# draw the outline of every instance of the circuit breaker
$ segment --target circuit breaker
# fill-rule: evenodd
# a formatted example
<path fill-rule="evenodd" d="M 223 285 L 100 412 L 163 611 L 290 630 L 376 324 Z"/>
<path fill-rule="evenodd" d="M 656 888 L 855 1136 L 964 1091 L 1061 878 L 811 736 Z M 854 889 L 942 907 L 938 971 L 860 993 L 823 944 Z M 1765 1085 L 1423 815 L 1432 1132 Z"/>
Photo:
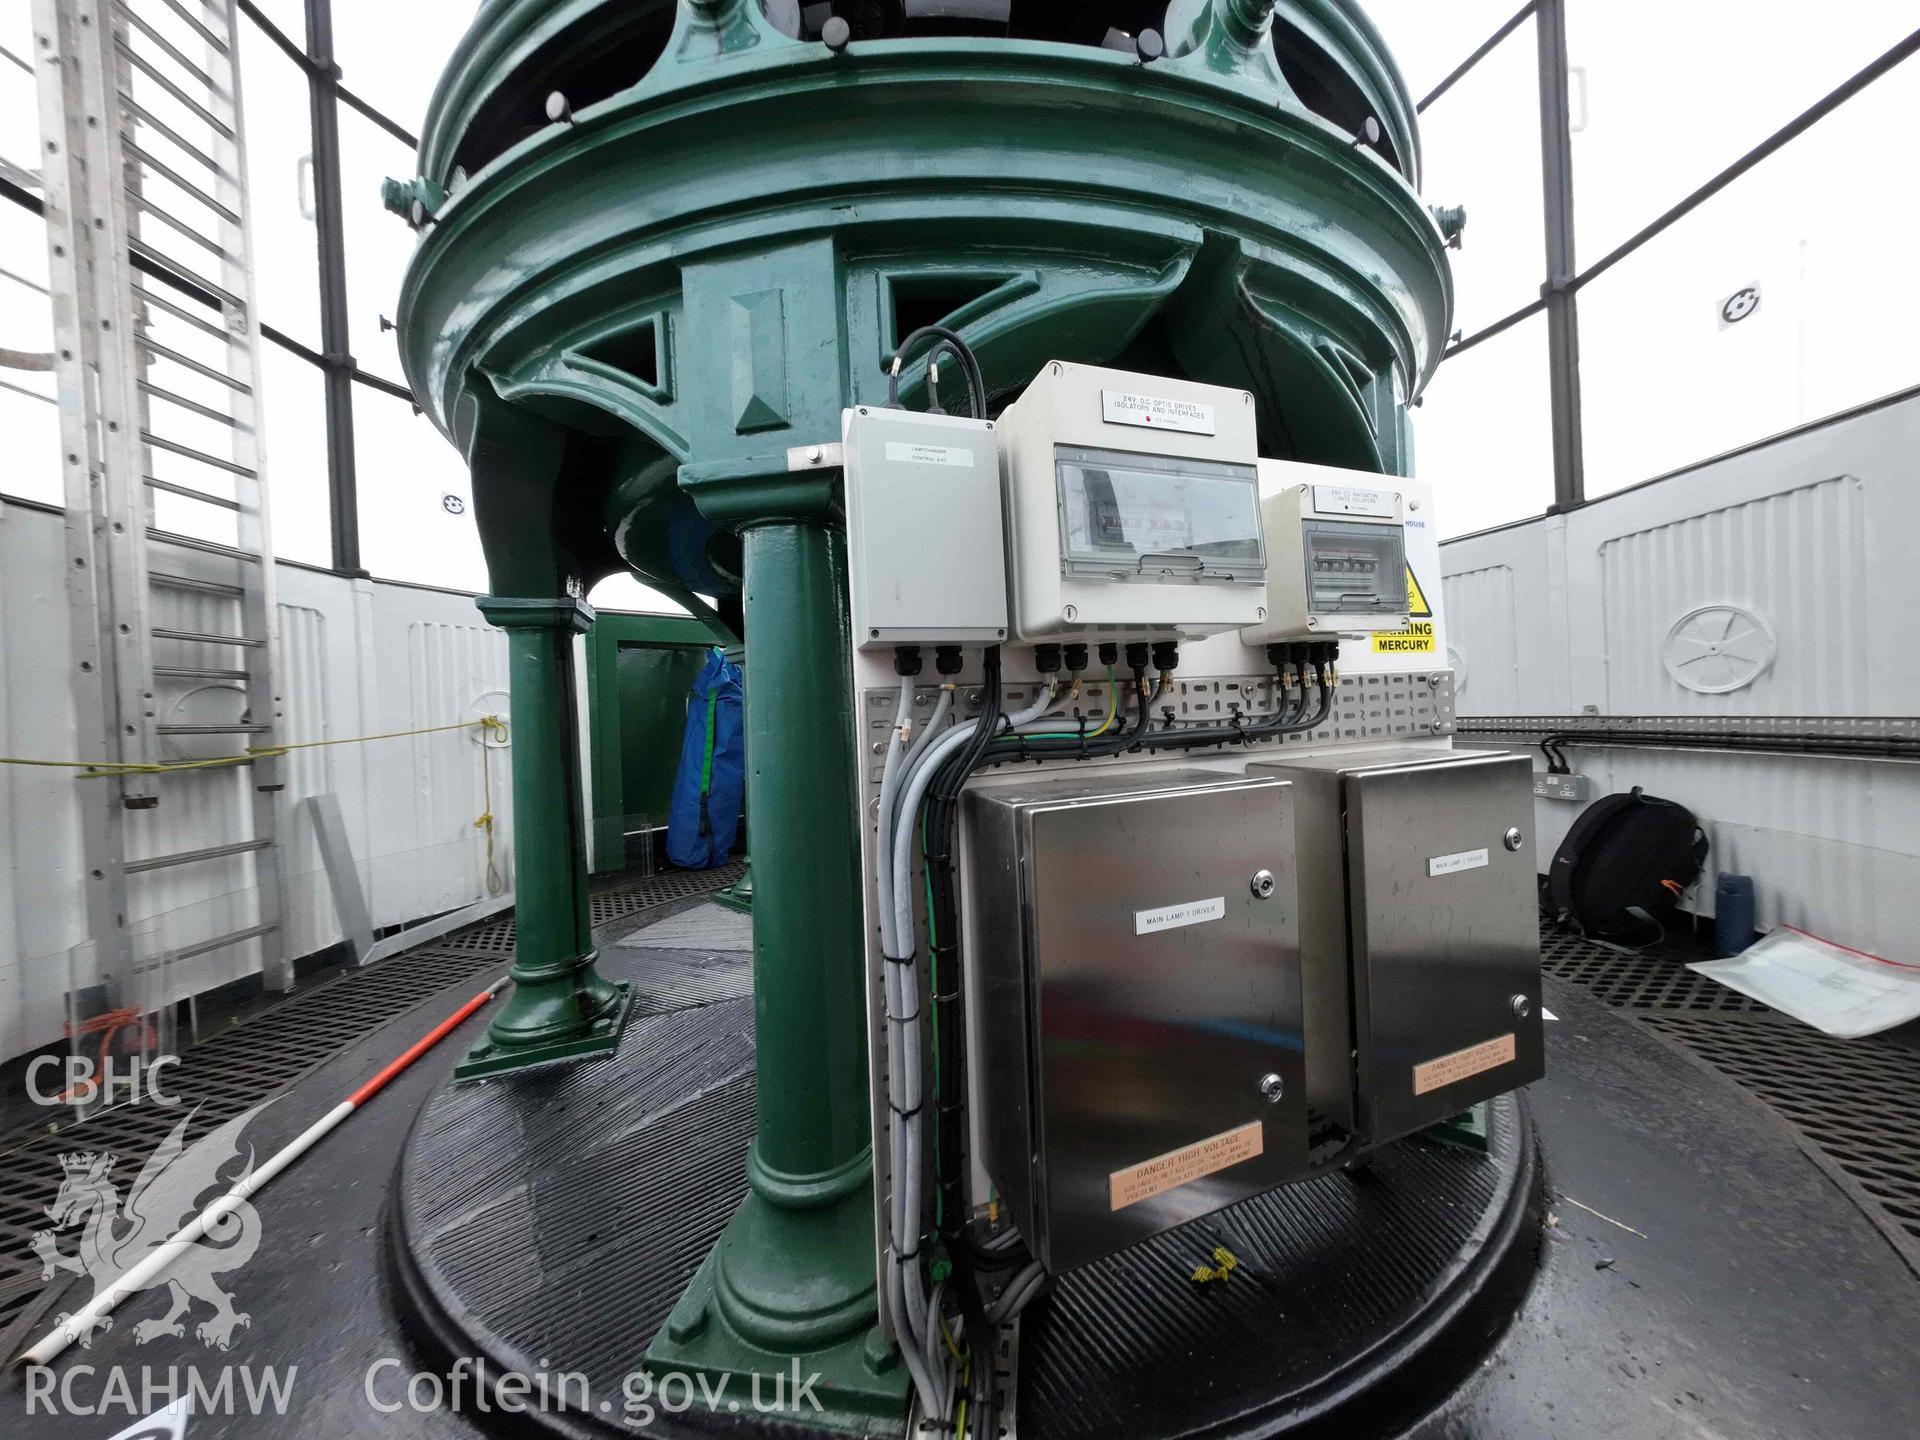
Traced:
<path fill-rule="evenodd" d="M 1260 470 L 1264 499 L 1262 507 L 1269 556 L 1266 617 L 1241 632 L 1247 644 L 1261 644 L 1319 636 L 1357 635 L 1400 630 L 1409 623 L 1404 495 L 1389 476 L 1283 462 L 1262 461 Z"/>
<path fill-rule="evenodd" d="M 1002 500 L 997 444 L 993 427 L 983 420 L 867 406 L 844 411 L 842 430 L 853 624 L 862 649 L 911 644 L 994 644 L 1006 639 L 1008 623 Z"/>
<path fill-rule="evenodd" d="M 1240 628 L 1266 619 L 1266 549 L 1260 511 L 1255 406 L 1246 391 L 1054 361 L 1043 370 L 999 420 L 1006 493 L 1012 625 L 1016 638 L 1027 643 L 1073 638 L 1172 639 Z"/>

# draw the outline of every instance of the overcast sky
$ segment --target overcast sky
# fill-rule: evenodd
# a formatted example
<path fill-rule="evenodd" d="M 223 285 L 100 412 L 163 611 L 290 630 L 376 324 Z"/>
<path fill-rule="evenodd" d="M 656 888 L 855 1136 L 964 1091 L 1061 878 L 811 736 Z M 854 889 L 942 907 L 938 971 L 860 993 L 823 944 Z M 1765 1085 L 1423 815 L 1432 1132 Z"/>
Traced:
<path fill-rule="evenodd" d="M 1920 294 L 1910 280 L 1920 203 L 1908 149 L 1920 126 L 1920 60 L 1897 70 L 1580 295 L 1588 492 L 1598 495 L 1920 380 Z M 1815 10 L 1781 0 L 1569 0 L 1578 257 L 1594 261 L 1914 28 L 1913 0 L 1832 0 Z M 1543 267 L 1535 33 L 1529 21 L 1423 117 L 1427 201 L 1468 207 L 1465 248 L 1456 254 L 1457 328 L 1468 335 L 1536 297 Z M 1543 317 L 1536 317 L 1443 366 L 1416 415 L 1416 469 L 1439 486 L 1440 529 L 1449 536 L 1541 512 L 1552 497 Z M 376 575 L 481 590 L 486 581 L 470 513 L 449 513 L 468 489 L 458 456 L 407 404 L 359 386 L 355 405 L 364 559 Z M 305 86 L 290 61 L 241 24 L 260 316 L 319 348 Z M 378 204 L 380 178 L 413 173 L 405 147 L 344 106 L 341 118 L 353 351 L 364 368 L 400 380 L 397 351 L 381 320 L 392 315 L 413 236 Z M 471 4 L 334 0 L 337 48 L 347 84 L 416 132 L 440 65 L 472 10 Z M 263 358 L 276 551 L 293 559 L 329 561 L 324 438 L 318 372 L 271 344 Z M 1511 14 L 1518 0 L 1375 0 L 1369 7 L 1420 97 Z M 58 501 L 58 443 L 53 406 L 0 388 L 0 491 Z M 0 56 L 0 160 L 31 166 L 41 151 L 31 77 Z M 45 298 L 0 275 L 0 349 L 46 351 L 52 342 Z M 44 229 L 17 206 L 0 203 L 0 270 L 46 284 Z M 28 4 L 0 4 L 0 47 L 31 54 Z M 600 603 L 667 609 L 629 581 L 598 591 Z M 301 0 L 260 0 L 263 10 L 296 37 L 303 33 Z M 1755 286 L 1761 303 L 1736 325 L 1720 318 L 1727 298 Z M 0 369 L 0 380 L 51 396 L 51 376 Z M 184 243 L 168 247 L 204 273 L 205 259 Z M 161 523 L 188 529 L 186 510 L 167 510 Z M 168 432 L 192 440 L 191 416 Z M 185 461 L 174 477 L 201 482 Z"/>

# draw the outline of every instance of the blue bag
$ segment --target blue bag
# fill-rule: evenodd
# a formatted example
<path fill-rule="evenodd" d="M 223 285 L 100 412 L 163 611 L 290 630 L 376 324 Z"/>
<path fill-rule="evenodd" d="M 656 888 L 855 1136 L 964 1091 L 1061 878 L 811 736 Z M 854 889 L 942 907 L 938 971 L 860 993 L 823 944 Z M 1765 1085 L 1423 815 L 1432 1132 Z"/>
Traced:
<path fill-rule="evenodd" d="M 667 852 L 672 865 L 695 869 L 715 868 L 727 863 L 738 829 L 744 790 L 743 683 L 742 671 L 714 646 L 690 693 L 680 762 L 669 805 Z"/>

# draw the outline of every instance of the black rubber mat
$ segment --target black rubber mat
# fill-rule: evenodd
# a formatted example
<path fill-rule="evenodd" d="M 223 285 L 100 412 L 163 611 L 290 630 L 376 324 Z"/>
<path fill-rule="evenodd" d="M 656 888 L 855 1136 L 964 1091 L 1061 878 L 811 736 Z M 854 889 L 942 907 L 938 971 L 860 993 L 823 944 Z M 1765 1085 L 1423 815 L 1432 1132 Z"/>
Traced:
<path fill-rule="evenodd" d="M 745 873 L 744 864 L 736 863 L 708 870 L 674 870 L 635 879 L 617 878 L 595 885 L 589 896 L 590 919 L 597 938 L 604 942 L 603 927 L 616 935 L 626 928 L 617 923 L 651 909 L 714 892 L 731 885 Z M 437 947 L 511 956 L 515 941 L 515 925 L 511 914 L 452 933 L 436 942 Z"/>
<path fill-rule="evenodd" d="M 1335 1173 L 1264 1194 L 1065 1276 L 1050 1299 L 1031 1310 L 1021 1340 L 1019 1434 L 1022 1440 L 1098 1437 L 1272 1436 L 1310 1433 L 1387 1434 L 1424 1412 L 1471 1372 L 1530 1278 L 1540 1216 L 1528 1206 L 1536 1175 L 1524 1108 L 1511 1095 L 1491 1106 L 1492 1153 L 1486 1157 L 1417 1138 L 1381 1150 L 1362 1173 Z M 1243 1263 L 1226 1284 L 1195 1285 L 1190 1276 L 1220 1243 Z"/>
<path fill-rule="evenodd" d="M 437 1091 L 416 1122 L 397 1177 L 393 1235 L 403 1307 L 425 1335 L 441 1337 L 448 1355 L 485 1355 L 525 1374 L 545 1368 L 585 1374 L 593 1404 L 606 1397 L 618 1413 L 622 1386 L 746 1191 L 746 1156 L 754 1128 L 751 1000 L 735 999 L 630 1020 L 617 1053 L 599 1061 Z M 607 953 L 607 974 L 636 980 L 635 1004 L 649 1004 L 641 972 L 652 953 L 622 948 Z"/>
<path fill-rule="evenodd" d="M 1494 1105 L 1489 1155 L 1414 1140 L 1389 1148 L 1358 1174 L 1337 1173 L 1260 1197 L 1072 1275 L 1030 1312 L 1022 1350 L 1018 1434 L 1043 1437 L 1253 1436 L 1413 1418 L 1469 1374 L 1523 1293 L 1539 1245 L 1541 1200 L 1530 1129 L 1517 1096 Z M 565 1370 L 587 1376 L 589 1405 L 554 1429 L 617 1429 L 620 1389 L 745 1193 L 745 1165 L 753 1127 L 752 1001 L 724 994 L 751 988 L 750 956 L 621 944 L 602 951 L 603 970 L 633 981 L 636 1013 L 615 1056 L 471 1086 L 442 1086 L 419 1115 L 400 1166 L 390 1239 L 403 1316 L 438 1362 L 483 1355 L 499 1371 Z M 1224 1243 L 1243 1263 L 1225 1286 L 1195 1286 L 1193 1267 Z M 707 1433 L 689 1416 L 658 1433 Z"/>

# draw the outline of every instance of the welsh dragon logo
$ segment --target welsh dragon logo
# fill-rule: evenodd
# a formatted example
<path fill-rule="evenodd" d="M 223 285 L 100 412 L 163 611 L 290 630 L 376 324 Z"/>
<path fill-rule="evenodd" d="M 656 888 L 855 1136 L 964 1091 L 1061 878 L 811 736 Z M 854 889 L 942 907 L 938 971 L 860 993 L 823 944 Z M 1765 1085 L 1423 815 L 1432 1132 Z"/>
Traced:
<path fill-rule="evenodd" d="M 253 1172 L 253 1153 L 249 1145 L 238 1173 L 220 1174 L 241 1156 L 240 1136 L 263 1105 L 256 1106 L 188 1145 L 185 1138 L 193 1111 L 183 1117 L 146 1162 L 123 1201 L 113 1176 L 117 1157 L 109 1153 L 70 1151 L 59 1156 L 65 1177 L 56 1198 L 45 1210 L 53 1225 L 34 1234 L 32 1243 L 46 1281 L 62 1270 L 90 1277 L 97 1297 L 191 1221 L 203 1205 Z M 260 1221 L 253 1206 L 243 1200 L 209 1227 L 205 1240 L 185 1247 L 175 1260 L 146 1284 L 167 1286 L 172 1303 L 164 1316 L 142 1320 L 135 1328 L 136 1341 L 143 1344 L 162 1336 L 183 1337 L 182 1317 L 195 1299 L 213 1308 L 214 1314 L 195 1326 L 195 1336 L 210 1348 L 229 1349 L 236 1328 L 250 1325 L 250 1316 L 234 1309 L 233 1298 L 215 1278 L 242 1267 L 253 1257 L 260 1240 Z M 111 1315 L 93 1320 L 76 1339 L 90 1347 L 95 1332 L 112 1328 Z M 75 1254 L 59 1249 L 59 1234 L 76 1226 L 80 1232 Z"/>

